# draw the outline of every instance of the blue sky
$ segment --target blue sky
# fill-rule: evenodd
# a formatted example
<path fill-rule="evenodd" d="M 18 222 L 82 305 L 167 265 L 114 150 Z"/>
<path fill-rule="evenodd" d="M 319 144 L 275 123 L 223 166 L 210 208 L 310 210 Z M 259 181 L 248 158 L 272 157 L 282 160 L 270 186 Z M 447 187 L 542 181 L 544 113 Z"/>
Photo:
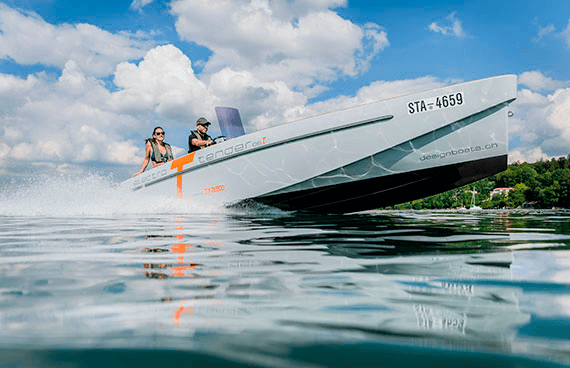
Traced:
<path fill-rule="evenodd" d="M 519 97 L 512 107 L 515 114 L 509 127 L 511 161 L 531 161 L 570 154 L 570 5 L 569 1 L 519 1 L 515 7 L 511 1 L 419 1 L 275 0 L 81 1 L 0 0 L 0 176 L 39 171 L 82 172 L 94 167 L 107 167 L 121 175 L 139 170 L 145 141 L 155 125 L 163 126 L 178 156 L 185 151 L 187 135 L 200 115 L 216 122 L 213 107 L 219 105 L 239 107 L 247 132 L 325 111 L 454 83 L 504 74 L 519 75 Z M 211 135 L 220 132 L 214 124 Z"/>

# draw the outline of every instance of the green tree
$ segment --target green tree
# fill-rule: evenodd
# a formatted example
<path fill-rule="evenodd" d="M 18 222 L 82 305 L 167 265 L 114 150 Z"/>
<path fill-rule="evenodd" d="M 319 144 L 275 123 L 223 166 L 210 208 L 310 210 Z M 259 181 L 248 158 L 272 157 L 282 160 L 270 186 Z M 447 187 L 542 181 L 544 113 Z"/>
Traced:
<path fill-rule="evenodd" d="M 518 173 L 519 169 L 517 165 L 513 165 L 508 167 L 505 171 L 496 175 L 496 183 L 497 187 L 513 187 L 517 182 Z"/>
<path fill-rule="evenodd" d="M 534 163 L 517 163 L 509 165 L 505 171 L 462 187 L 429 197 L 397 205 L 393 208 L 402 209 L 434 209 L 467 207 L 471 206 L 473 188 L 477 191 L 476 203 L 484 208 L 493 208 L 518 207 L 527 202 L 536 202 L 537 206 L 545 208 L 558 207 L 570 208 L 570 155 L 547 161 L 541 160 Z M 490 198 L 490 192 L 497 187 L 514 187 L 508 196 L 500 195 Z"/>
<path fill-rule="evenodd" d="M 541 207 L 546 208 L 551 208 L 557 206 L 559 197 L 557 191 L 558 183 L 554 183 L 556 184 L 543 189 L 540 189 L 538 195 L 538 199 Z"/>
<path fill-rule="evenodd" d="M 519 170 L 517 179 L 517 183 L 521 183 L 524 184 L 530 188 L 535 188 L 539 185 L 538 175 L 537 171 L 528 163 L 525 163 L 520 166 L 520 170 Z"/>
<path fill-rule="evenodd" d="M 521 206 L 526 200 L 525 192 L 527 192 L 530 188 L 526 185 L 522 183 L 519 183 L 514 186 L 514 190 L 510 191 L 507 198 L 506 203 L 509 208 L 516 208 Z"/>
<path fill-rule="evenodd" d="M 562 169 L 556 169 L 552 176 L 554 180 L 558 185 L 558 201 L 557 205 L 560 207 L 569 208 L 570 206 L 570 169 L 566 168 Z"/>

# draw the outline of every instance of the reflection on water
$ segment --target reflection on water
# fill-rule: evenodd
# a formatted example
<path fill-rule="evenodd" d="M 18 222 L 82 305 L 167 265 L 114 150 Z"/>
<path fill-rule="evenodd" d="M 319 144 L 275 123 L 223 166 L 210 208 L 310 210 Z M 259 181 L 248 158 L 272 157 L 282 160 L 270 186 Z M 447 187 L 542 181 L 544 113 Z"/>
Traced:
<path fill-rule="evenodd" d="M 152 363 L 160 352 L 168 352 L 172 361 L 191 359 L 209 364 L 239 363 L 264 366 L 336 366 L 377 364 L 380 360 L 390 365 L 532 366 L 570 364 L 570 212 L 377 212 L 340 216 L 317 216 L 276 212 L 244 213 L 237 212 L 220 215 L 136 215 L 95 218 L 0 217 L 0 350 L 1 360 L 23 365 L 55 366 L 61 361 L 114 361 L 129 354 L 132 362 Z"/>

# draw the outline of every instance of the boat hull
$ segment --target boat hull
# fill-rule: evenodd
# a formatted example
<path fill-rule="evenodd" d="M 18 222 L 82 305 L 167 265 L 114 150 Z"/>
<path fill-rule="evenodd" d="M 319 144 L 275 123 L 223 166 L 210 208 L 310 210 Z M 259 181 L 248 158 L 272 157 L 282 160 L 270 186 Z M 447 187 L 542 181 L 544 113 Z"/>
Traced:
<path fill-rule="evenodd" d="M 516 99 L 516 76 L 501 76 L 456 85 L 362 105 L 285 124 L 234 138 L 179 158 L 126 181 L 122 185 L 132 190 L 152 190 L 158 193 L 171 193 L 187 200 L 204 200 L 230 204 L 253 200 L 288 210 L 340 213 L 371 209 L 404 202 L 449 190 L 494 174 L 506 169 L 508 146 L 507 128 L 509 103 Z"/>
<path fill-rule="evenodd" d="M 348 213 L 389 206 L 426 197 L 454 189 L 503 171 L 507 168 L 507 155 L 495 157 L 420 170 L 394 174 L 365 180 L 353 181 L 337 185 L 266 196 L 255 198 L 258 202 L 288 210 L 295 210 L 302 209 L 306 211 L 320 213 Z"/>

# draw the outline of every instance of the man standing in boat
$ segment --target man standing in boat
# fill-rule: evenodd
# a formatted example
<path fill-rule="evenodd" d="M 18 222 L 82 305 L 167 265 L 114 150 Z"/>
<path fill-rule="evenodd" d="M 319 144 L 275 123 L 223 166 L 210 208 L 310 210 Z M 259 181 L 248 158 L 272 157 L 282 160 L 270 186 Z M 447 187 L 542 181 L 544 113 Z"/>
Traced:
<path fill-rule="evenodd" d="M 207 134 L 208 128 L 211 123 L 207 121 L 203 116 L 196 121 L 196 130 L 191 131 L 188 140 L 189 149 L 189 153 L 214 144 L 212 138 Z"/>

